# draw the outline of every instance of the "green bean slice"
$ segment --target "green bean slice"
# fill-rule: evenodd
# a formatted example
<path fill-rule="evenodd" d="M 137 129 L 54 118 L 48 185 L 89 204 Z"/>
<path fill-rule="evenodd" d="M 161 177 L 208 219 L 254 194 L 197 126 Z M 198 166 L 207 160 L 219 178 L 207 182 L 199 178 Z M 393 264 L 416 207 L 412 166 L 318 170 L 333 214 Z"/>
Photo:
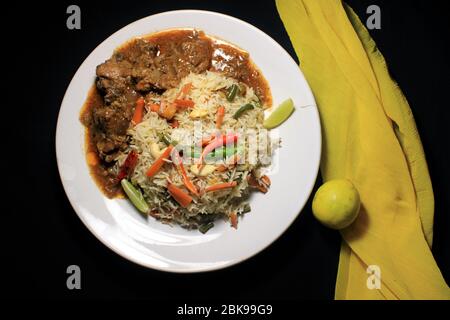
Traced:
<path fill-rule="evenodd" d="M 170 145 L 175 146 L 179 143 L 177 141 L 172 139 L 165 134 L 163 133 L 161 133 L 158 135 L 161 141 L 168 146 Z"/>
<path fill-rule="evenodd" d="M 228 89 L 228 91 L 226 97 L 229 102 L 232 102 L 237 94 L 238 94 L 239 89 L 238 85 L 234 84 Z"/>
<path fill-rule="evenodd" d="M 213 227 L 214 227 L 214 223 L 212 222 L 211 222 L 204 224 L 200 225 L 199 230 L 200 232 L 204 234 Z"/>
<path fill-rule="evenodd" d="M 253 108 L 255 107 L 251 104 L 249 103 L 244 105 L 237 110 L 233 116 L 234 119 L 238 119 L 243 113 L 249 110 L 255 109 Z"/>

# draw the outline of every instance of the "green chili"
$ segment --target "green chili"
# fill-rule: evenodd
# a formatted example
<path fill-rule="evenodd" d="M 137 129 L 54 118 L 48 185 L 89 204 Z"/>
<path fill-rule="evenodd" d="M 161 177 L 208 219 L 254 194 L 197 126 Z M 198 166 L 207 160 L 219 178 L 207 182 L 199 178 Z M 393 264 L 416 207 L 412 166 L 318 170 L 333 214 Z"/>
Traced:
<path fill-rule="evenodd" d="M 237 110 L 233 116 L 234 119 L 238 119 L 243 113 L 249 110 L 255 109 L 253 108 L 255 107 L 251 104 L 249 103 L 244 105 Z"/>
<path fill-rule="evenodd" d="M 238 94 L 239 89 L 238 85 L 234 84 L 228 89 L 228 91 L 226 97 L 229 102 L 232 102 L 237 94 Z"/>
<path fill-rule="evenodd" d="M 122 178 L 121 183 L 123 189 L 127 195 L 130 200 L 137 209 L 143 213 L 148 213 L 149 211 L 149 207 L 144 198 L 141 192 L 131 184 L 128 180 Z"/>

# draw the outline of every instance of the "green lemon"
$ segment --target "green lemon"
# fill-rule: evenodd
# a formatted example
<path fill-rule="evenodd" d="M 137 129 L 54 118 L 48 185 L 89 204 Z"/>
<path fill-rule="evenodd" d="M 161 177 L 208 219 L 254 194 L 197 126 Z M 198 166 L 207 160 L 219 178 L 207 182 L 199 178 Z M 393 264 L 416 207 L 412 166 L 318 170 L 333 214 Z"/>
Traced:
<path fill-rule="evenodd" d="M 337 179 L 335 180 L 331 180 L 322 185 L 315 194 L 312 205 L 313 214 L 321 223 L 328 227 L 335 229 L 341 229 L 350 225 L 356 218 L 360 209 L 360 197 L 358 191 L 352 183 L 351 181 L 344 179 Z"/>
<path fill-rule="evenodd" d="M 274 128 L 278 126 L 286 120 L 287 120 L 294 110 L 295 110 L 293 102 L 291 98 L 289 98 L 283 102 L 264 120 L 263 125 L 265 128 L 270 129 Z"/>
<path fill-rule="evenodd" d="M 141 192 L 132 185 L 128 180 L 124 179 L 120 181 L 123 188 L 123 189 L 130 200 L 135 206 L 137 209 L 143 213 L 148 213 L 149 209 L 149 207 L 144 198 Z"/>

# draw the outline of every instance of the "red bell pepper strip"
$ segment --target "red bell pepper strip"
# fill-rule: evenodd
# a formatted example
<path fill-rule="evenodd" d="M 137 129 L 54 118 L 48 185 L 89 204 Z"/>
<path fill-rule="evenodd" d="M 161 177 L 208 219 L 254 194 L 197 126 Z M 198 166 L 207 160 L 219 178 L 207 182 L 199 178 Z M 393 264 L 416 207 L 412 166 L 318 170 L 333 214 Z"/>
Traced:
<path fill-rule="evenodd" d="M 119 173 L 117 177 L 118 181 L 120 181 L 128 176 L 134 169 L 137 163 L 138 157 L 138 155 L 133 149 L 128 155 L 126 159 L 121 167 Z"/>

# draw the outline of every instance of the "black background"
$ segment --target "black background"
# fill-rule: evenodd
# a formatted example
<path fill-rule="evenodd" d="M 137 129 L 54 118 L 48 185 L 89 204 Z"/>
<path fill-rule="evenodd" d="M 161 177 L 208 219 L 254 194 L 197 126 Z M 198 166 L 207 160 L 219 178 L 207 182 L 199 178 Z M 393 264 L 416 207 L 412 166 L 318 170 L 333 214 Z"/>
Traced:
<path fill-rule="evenodd" d="M 2 60 L 11 84 L 4 89 L 13 121 L 5 121 L 8 137 L 16 136 L 20 140 L 8 139 L 3 150 L 7 164 L 4 168 L 10 188 L 5 201 L 11 204 L 3 213 L 7 218 L 3 223 L 2 233 L 5 237 L 2 264 L 7 270 L 3 275 L 9 297 L 56 298 L 133 298 L 157 300 L 162 299 L 181 301 L 235 299 L 333 299 L 340 244 L 339 232 L 324 228 L 313 218 L 309 203 L 286 233 L 267 249 L 255 257 L 236 266 L 220 271 L 188 275 L 171 274 L 146 269 L 125 260 L 102 245 L 83 225 L 71 207 L 62 188 L 56 164 L 54 144 L 57 115 L 65 90 L 80 64 L 98 44 L 120 28 L 142 17 L 169 10 L 193 8 L 210 10 L 232 15 L 256 26 L 274 38 L 296 59 L 288 37 L 272 1 L 147 1 L 103 2 L 63 1 L 49 5 L 16 3 L 3 11 L 4 16 L 14 17 L 14 29 L 21 32 L 4 32 L 10 46 L 1 51 L 9 58 Z M 447 282 L 450 283 L 450 214 L 448 138 L 449 129 L 448 60 L 449 12 L 441 1 L 386 1 L 350 0 L 350 4 L 364 22 L 367 18 L 366 9 L 369 4 L 379 4 L 382 14 L 382 29 L 370 31 L 388 62 L 392 76 L 398 81 L 411 105 L 424 146 L 432 179 L 436 203 L 433 253 Z M 82 290 L 69 291 L 66 287 L 66 267 L 72 264 L 80 265 L 82 272 Z M 71 4 L 79 4 L 82 12 L 82 29 L 69 31 L 66 27 L 66 7 Z"/>

